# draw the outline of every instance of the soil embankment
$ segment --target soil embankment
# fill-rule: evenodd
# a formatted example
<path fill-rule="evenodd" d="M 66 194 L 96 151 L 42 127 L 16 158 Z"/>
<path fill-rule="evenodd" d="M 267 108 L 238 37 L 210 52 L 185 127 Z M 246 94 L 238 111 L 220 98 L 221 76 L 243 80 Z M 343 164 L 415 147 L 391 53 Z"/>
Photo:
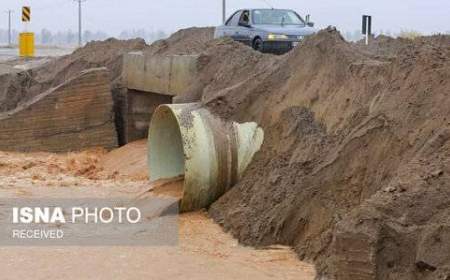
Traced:
<path fill-rule="evenodd" d="M 161 40 L 149 46 L 141 39 L 123 41 L 115 39 L 110 39 L 100 42 L 91 42 L 68 55 L 52 58 L 40 58 L 28 60 L 20 59 L 9 61 L 0 66 L 0 129 L 5 138 L 0 140 L 0 149 L 3 145 L 3 150 L 24 151 L 73 151 L 95 146 L 99 146 L 109 149 L 117 147 L 117 144 L 125 144 L 123 129 L 126 125 L 136 125 L 123 119 L 123 114 L 134 107 L 130 104 L 124 104 L 122 79 L 123 55 L 132 51 L 145 51 L 153 55 L 182 54 L 197 52 L 205 41 L 212 39 L 213 30 L 209 28 L 193 28 L 177 32 L 167 40 Z M 92 70 L 104 67 L 106 74 L 100 71 Z M 130 141 L 142 138 L 140 134 L 136 137 L 131 137 Z M 61 118 L 61 111 L 69 112 Z M 90 72 L 89 80 L 83 73 Z M 136 124 L 145 127 L 145 122 Z M 102 105 L 96 101 L 103 99 Z M 21 122 L 29 126 L 22 127 Z"/>
<path fill-rule="evenodd" d="M 315 261 L 319 274 L 338 279 L 444 279 L 450 275 L 449 221 L 450 189 L 450 36 L 421 37 L 414 40 L 396 39 L 382 37 L 375 39 L 369 47 L 346 42 L 335 29 L 329 28 L 307 39 L 290 53 L 280 56 L 259 53 L 246 46 L 226 39 L 211 40 L 211 32 L 206 29 L 181 31 L 168 40 L 158 42 L 149 47 L 137 43 L 138 48 L 155 55 L 196 53 L 200 55 L 199 75 L 184 95 L 175 97 L 176 102 L 200 101 L 214 113 L 226 119 L 258 122 L 265 130 L 264 144 L 240 182 L 209 209 L 209 214 L 243 243 L 258 246 L 277 244 L 292 246 L 301 259 Z M 142 157 L 120 166 L 115 156 L 127 158 L 123 149 L 106 156 L 102 167 L 99 159 L 94 164 L 75 161 L 63 169 L 52 167 L 55 173 L 48 181 L 58 186 L 60 172 L 71 166 L 83 166 L 76 176 L 96 178 L 99 184 L 108 180 L 120 180 L 129 175 L 139 179 L 144 171 Z M 141 181 L 125 180 L 124 186 L 140 188 Z M 23 169 L 31 174 L 42 164 Z M 18 178 L 4 177 L 14 187 Z M 33 180 L 46 184 L 37 173 Z M 126 147 L 131 154 L 139 154 L 135 148 Z M 136 166 L 137 173 L 124 166 Z M 200 35 L 201 41 L 194 40 L 198 31 Z M 78 53 L 90 51 L 88 47 Z"/>
<path fill-rule="evenodd" d="M 13 110 L 19 105 L 27 102 L 36 96 L 50 89 L 58 86 L 77 76 L 83 71 L 93 68 L 106 67 L 110 73 L 109 78 L 112 84 L 110 87 L 114 89 L 120 78 L 122 67 L 122 55 L 134 50 L 142 50 L 146 45 L 144 41 L 140 39 L 124 41 L 114 39 L 110 39 L 105 41 L 88 43 L 85 47 L 76 50 L 71 54 L 60 57 L 48 58 L 46 62 L 22 71 L 0 75 L 0 112 L 5 111 Z"/>
<path fill-rule="evenodd" d="M 210 82 L 201 92 L 203 102 L 218 114 L 226 118 L 257 121 L 264 127 L 266 136 L 263 146 L 243 178 L 234 188 L 211 207 L 210 214 L 246 244 L 259 245 L 279 243 L 293 246 L 301 258 L 313 260 L 318 264 L 319 272 L 341 279 L 409 279 L 416 277 L 423 279 L 436 279 L 449 273 L 448 240 L 444 240 L 449 226 L 447 207 L 449 203 L 450 117 L 450 36 L 425 37 L 414 40 L 383 40 L 371 48 L 345 42 L 337 31 L 329 29 L 307 39 L 302 45 L 283 57 L 251 54 L 249 50 L 215 42 L 206 51 L 212 55 L 201 80 Z M 230 64 L 236 51 L 249 56 L 238 64 Z M 254 69 L 234 76 L 234 72 L 251 64 Z M 229 59 L 214 58 L 213 51 L 228 54 Z"/>
<path fill-rule="evenodd" d="M 126 176 L 127 178 L 131 178 L 144 180 L 148 179 L 147 154 L 147 139 L 137 141 L 133 142 L 112 151 L 105 155 L 100 162 L 100 166 L 105 174 L 117 177 Z"/>

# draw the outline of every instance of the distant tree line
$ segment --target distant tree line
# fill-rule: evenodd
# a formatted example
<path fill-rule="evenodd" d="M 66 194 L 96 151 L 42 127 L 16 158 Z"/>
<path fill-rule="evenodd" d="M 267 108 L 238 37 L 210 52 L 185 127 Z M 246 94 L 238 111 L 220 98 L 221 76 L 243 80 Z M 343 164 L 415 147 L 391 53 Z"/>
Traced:
<path fill-rule="evenodd" d="M 121 39 L 128 39 L 141 38 L 145 39 L 147 43 L 150 43 L 157 40 L 167 38 L 168 34 L 161 30 L 155 31 L 149 31 L 142 29 L 136 30 L 125 30 L 120 33 L 119 36 L 112 36 L 105 32 L 101 31 L 95 31 L 85 30 L 83 33 L 83 42 L 85 43 L 96 40 L 104 40 L 110 37 L 115 37 Z M 78 44 L 78 33 L 71 30 L 53 32 L 47 29 L 43 29 L 39 32 L 35 32 L 35 40 L 36 44 L 43 45 L 66 46 L 74 46 Z M 0 44 L 4 45 L 8 43 L 8 30 L 0 29 Z M 17 45 L 18 41 L 19 31 L 15 30 L 12 30 L 12 43 Z"/>

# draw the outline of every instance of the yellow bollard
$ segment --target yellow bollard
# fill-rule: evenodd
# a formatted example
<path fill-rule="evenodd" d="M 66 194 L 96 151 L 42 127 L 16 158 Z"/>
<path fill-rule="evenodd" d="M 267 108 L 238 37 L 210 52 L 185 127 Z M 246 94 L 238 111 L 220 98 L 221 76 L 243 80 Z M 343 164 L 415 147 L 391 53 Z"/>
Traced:
<path fill-rule="evenodd" d="M 30 32 L 24 32 L 19 34 L 19 44 L 20 56 L 23 57 L 33 57 L 34 55 L 35 50 L 34 41 L 34 33 Z"/>

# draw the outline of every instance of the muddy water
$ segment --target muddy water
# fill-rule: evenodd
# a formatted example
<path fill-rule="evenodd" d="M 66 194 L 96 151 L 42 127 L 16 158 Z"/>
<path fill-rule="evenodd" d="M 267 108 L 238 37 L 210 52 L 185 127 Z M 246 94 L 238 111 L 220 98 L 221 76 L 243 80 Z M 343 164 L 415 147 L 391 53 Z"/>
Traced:
<path fill-rule="evenodd" d="M 180 176 L 167 180 L 160 180 L 154 183 L 153 182 L 153 187 L 152 191 L 154 195 L 159 196 L 168 197 L 172 197 L 181 200 L 183 195 L 184 176 Z"/>
<path fill-rule="evenodd" d="M 299 261 L 289 248 L 277 247 L 258 250 L 242 246 L 210 219 L 204 211 L 179 215 L 179 242 L 177 246 L 127 247 L 4 247 L 0 248 L 2 278 L 9 279 L 188 279 L 314 279 L 315 273 L 313 266 Z M 136 197 L 141 195 L 172 196 L 179 196 L 182 189 L 183 177 L 150 185 L 147 180 L 126 179 L 126 177 L 106 173 L 101 167 L 102 159 L 107 152 L 100 150 L 91 150 L 86 152 L 56 155 L 47 153 L 25 154 L 0 152 L 0 198 L 11 197 L 26 197 L 30 198 L 51 197 L 99 197 L 123 196 Z"/>
<path fill-rule="evenodd" d="M 156 279 L 250 279 L 314 279 L 314 270 L 311 265 L 298 261 L 295 256 L 289 249 L 281 247 L 264 250 L 257 250 L 241 246 L 202 212 L 197 212 L 180 215 L 180 240 L 178 246 L 142 247 L 92 247 L 30 248 L 11 247 L 0 248 L 1 259 L 0 270 L 7 279 Z"/>

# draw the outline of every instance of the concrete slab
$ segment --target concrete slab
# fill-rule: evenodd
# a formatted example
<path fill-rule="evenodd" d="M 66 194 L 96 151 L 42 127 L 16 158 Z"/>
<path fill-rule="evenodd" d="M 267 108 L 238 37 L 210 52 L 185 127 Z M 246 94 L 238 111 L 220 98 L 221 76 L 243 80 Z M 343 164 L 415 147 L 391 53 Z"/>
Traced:
<path fill-rule="evenodd" d="M 198 72 L 198 65 L 199 55 L 182 55 L 160 56 L 146 56 L 141 52 L 133 52 L 124 56 L 123 79 L 126 87 L 130 89 L 161 94 L 166 95 L 175 96 L 183 93 L 190 84 Z"/>

